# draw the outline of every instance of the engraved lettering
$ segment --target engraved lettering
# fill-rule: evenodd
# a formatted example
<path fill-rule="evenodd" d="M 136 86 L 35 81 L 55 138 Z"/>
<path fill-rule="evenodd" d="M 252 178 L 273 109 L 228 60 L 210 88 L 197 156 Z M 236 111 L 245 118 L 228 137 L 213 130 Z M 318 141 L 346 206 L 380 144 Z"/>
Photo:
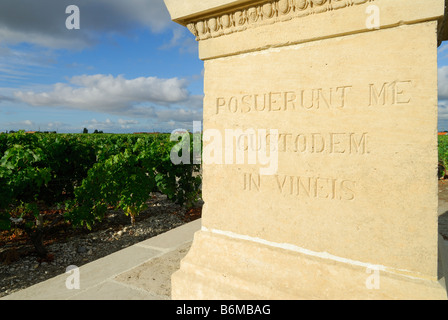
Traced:
<path fill-rule="evenodd" d="M 393 106 L 394 105 L 409 104 L 412 98 L 408 90 L 412 85 L 412 80 L 406 80 L 404 81 L 395 81 L 390 83 L 386 82 L 382 84 L 381 89 L 378 89 L 379 86 L 372 84 L 369 85 L 369 107 L 374 106 L 383 105 L 381 106 L 389 105 Z"/>
<path fill-rule="evenodd" d="M 412 86 L 412 81 L 408 80 L 409 81 L 398 81 L 396 82 L 395 95 L 395 100 L 397 104 L 409 104 L 411 100 L 410 94 L 403 91 L 408 88 L 410 87 L 408 86 Z"/>
<path fill-rule="evenodd" d="M 287 176 L 284 176 L 282 181 L 279 180 L 281 180 L 279 176 L 277 174 L 276 179 L 277 185 L 279 189 L 280 193 L 283 193 L 283 189 L 287 178 Z"/>
<path fill-rule="evenodd" d="M 370 84 L 370 95 L 369 106 L 376 105 L 378 105 L 378 102 L 382 100 L 382 105 L 384 106 L 386 103 L 386 87 L 387 83 L 384 83 L 381 88 L 380 92 L 378 94 L 378 91 L 374 84 Z"/>
<path fill-rule="evenodd" d="M 302 134 L 298 134 L 295 139 L 295 147 L 294 152 L 297 152 L 302 153 L 306 152 L 307 146 L 307 139 L 306 135 Z M 302 146 L 301 148 L 298 146 Z M 303 137 L 302 138 L 302 139 L 299 138 Z"/>
<path fill-rule="evenodd" d="M 203 163 L 208 164 L 223 164 L 223 158 L 225 164 L 229 165 L 234 164 L 245 164 L 247 153 L 247 163 L 253 165 L 257 164 L 261 166 L 260 171 L 260 175 L 272 175 L 276 173 L 278 168 L 278 130 L 274 129 L 269 129 L 269 142 L 268 142 L 266 129 L 260 129 L 256 130 L 252 128 L 247 130 L 237 129 L 225 129 L 223 138 L 220 131 L 215 129 L 208 129 L 204 130 L 203 135 L 204 146 L 203 153 Z"/>
<path fill-rule="evenodd" d="M 296 177 L 297 183 L 297 194 L 298 196 L 302 194 L 300 190 L 304 190 L 306 194 L 307 197 L 312 197 L 313 195 L 312 190 L 312 186 L 311 179 L 313 178 L 307 177 L 309 178 L 300 177 Z M 303 180 L 307 180 L 307 185 L 304 184 Z M 316 192 L 314 192 L 314 197 L 316 194 Z"/>
<path fill-rule="evenodd" d="M 332 179 L 327 179 L 317 178 L 316 181 L 317 197 L 322 199 L 326 199 L 329 198 L 330 193 L 329 192 L 329 180 L 331 180 Z"/>
<path fill-rule="evenodd" d="M 351 86 L 340 86 L 342 87 L 337 87 L 337 91 L 342 90 L 341 97 L 341 106 L 340 104 L 339 108 L 344 108 L 346 106 L 347 98 L 347 93 L 348 89 L 354 88 Z"/>
<path fill-rule="evenodd" d="M 314 91 L 312 90 L 310 91 L 309 100 L 310 101 L 307 105 L 304 100 L 305 100 L 305 91 L 307 90 L 302 90 L 301 95 L 301 106 L 306 109 L 312 109 L 314 106 Z"/>
<path fill-rule="evenodd" d="M 356 134 L 351 132 L 350 137 L 350 154 L 355 153 L 364 154 L 368 153 L 367 146 L 367 138 L 368 134 L 367 133 L 363 133 L 361 137 L 357 142 L 356 138 Z"/>
<path fill-rule="evenodd" d="M 369 154 L 368 145 L 368 133 L 338 132 L 331 132 L 329 133 L 279 133 L 278 138 L 278 152 L 284 152 L 302 154 L 308 153 L 315 154 L 365 155 Z M 269 137 L 269 133 L 266 138 L 266 141 Z"/>
<path fill-rule="evenodd" d="M 278 111 L 282 110 L 282 104 L 281 102 L 283 94 L 280 92 L 269 93 L 269 111 Z"/>
<path fill-rule="evenodd" d="M 345 153 L 345 147 L 343 147 L 343 141 L 341 141 L 345 138 L 347 138 L 347 135 L 344 133 L 330 133 L 330 144 L 331 148 L 330 153 Z"/>
<path fill-rule="evenodd" d="M 338 180 L 334 179 L 331 179 L 331 199 L 334 200 L 335 198 L 336 182 Z"/>
<path fill-rule="evenodd" d="M 245 148 L 240 148 L 241 144 L 241 138 L 246 139 L 249 145 L 249 141 L 256 139 L 257 135 L 255 129 L 248 129 L 244 131 L 241 129 L 225 129 L 225 164 L 245 164 Z M 248 160 L 248 164 L 257 164 L 257 154 L 256 150 L 251 148 L 247 148 Z M 234 149 L 234 143 L 235 139 L 238 147 Z M 232 151 L 236 149 L 235 153 Z"/>
<path fill-rule="evenodd" d="M 324 90 L 322 89 L 317 89 L 317 108 L 320 108 L 321 104 L 321 100 L 325 104 L 328 109 L 330 109 L 332 102 L 332 88 L 330 88 L 329 90 L 329 94 L 326 98 L 322 91 Z"/>
<path fill-rule="evenodd" d="M 352 86 L 340 86 L 336 87 L 303 89 L 295 91 L 279 91 L 264 93 L 249 93 L 232 96 L 227 98 L 219 96 L 216 100 L 216 115 L 224 112 L 233 113 L 268 112 L 310 110 L 311 111 L 318 110 L 341 109 L 345 108 L 348 104 L 348 93 Z M 400 97 L 400 101 L 405 101 L 405 94 L 404 89 L 400 89 L 396 95 Z"/>
<path fill-rule="evenodd" d="M 346 180 L 345 180 L 341 182 L 341 192 L 340 199 L 343 200 L 354 200 L 355 198 L 355 194 L 353 190 L 355 186 L 356 183 L 352 181 Z"/>
<path fill-rule="evenodd" d="M 246 95 L 242 97 L 242 111 L 243 113 L 247 113 L 251 111 L 251 103 L 250 101 L 252 97 L 251 95 Z"/>
<path fill-rule="evenodd" d="M 295 92 L 285 92 L 284 95 L 284 110 L 287 111 L 290 106 L 292 107 L 291 110 L 295 110 L 296 106 L 295 107 L 295 102 L 297 98 Z"/>
<path fill-rule="evenodd" d="M 244 180 L 243 189 L 248 191 L 257 190 L 255 191 L 260 191 L 261 183 L 261 176 L 258 174 L 252 174 L 244 173 Z"/>
<path fill-rule="evenodd" d="M 254 102 L 255 110 L 258 111 L 264 111 L 266 107 L 266 94 L 263 94 L 263 98 L 262 109 L 260 102 L 258 98 L 259 96 L 260 95 L 256 94 L 254 96 Z"/>
<path fill-rule="evenodd" d="M 334 178 L 301 176 L 277 175 L 275 177 L 277 186 L 277 190 L 280 194 L 289 195 L 304 199 L 315 199 L 343 201 L 353 201 L 356 197 L 356 182 L 350 180 Z"/>
<path fill-rule="evenodd" d="M 238 101 L 236 97 L 232 97 L 229 99 L 228 108 L 231 113 L 236 113 L 238 110 Z"/>
<path fill-rule="evenodd" d="M 290 143 L 289 138 L 293 135 L 289 133 L 285 133 L 283 134 L 279 134 L 279 139 L 278 143 L 279 149 L 277 149 L 281 152 L 286 152 L 288 151 L 287 147 Z"/>
<path fill-rule="evenodd" d="M 325 140 L 321 134 L 319 133 L 313 133 L 312 135 L 311 133 L 312 141 L 312 148 L 311 146 L 312 153 L 322 153 L 325 149 L 326 143 L 325 145 Z"/>
<path fill-rule="evenodd" d="M 219 97 L 221 98 L 217 98 L 216 105 L 216 114 L 218 114 L 220 109 L 220 108 L 225 107 L 226 103 L 226 102 L 225 98 L 223 98 Z"/>

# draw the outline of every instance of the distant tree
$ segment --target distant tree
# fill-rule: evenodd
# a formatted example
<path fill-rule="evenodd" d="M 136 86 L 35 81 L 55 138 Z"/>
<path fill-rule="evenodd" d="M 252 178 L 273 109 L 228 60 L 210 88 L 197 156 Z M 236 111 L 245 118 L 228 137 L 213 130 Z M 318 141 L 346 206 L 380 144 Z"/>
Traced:
<path fill-rule="evenodd" d="M 98 134 L 99 133 L 97 129 L 95 129 L 94 132 L 94 134 Z"/>
<path fill-rule="evenodd" d="M 88 133 L 88 129 L 86 128 L 83 129 L 83 134 L 87 134 Z"/>

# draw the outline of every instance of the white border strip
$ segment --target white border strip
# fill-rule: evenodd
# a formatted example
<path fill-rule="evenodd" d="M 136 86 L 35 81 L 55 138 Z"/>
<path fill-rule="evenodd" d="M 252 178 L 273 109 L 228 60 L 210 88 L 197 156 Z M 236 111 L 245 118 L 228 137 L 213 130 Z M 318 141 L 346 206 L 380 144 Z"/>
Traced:
<path fill-rule="evenodd" d="M 417 275 L 417 273 L 405 269 L 401 269 L 389 268 L 385 266 L 381 265 L 376 265 L 358 261 L 340 257 L 330 254 L 326 252 L 317 252 L 313 251 L 290 244 L 286 243 L 279 243 L 273 242 L 263 239 L 239 234 L 229 231 L 225 231 L 214 229 L 209 229 L 203 226 L 202 225 L 201 231 L 208 232 L 229 237 L 232 238 L 254 242 L 273 247 L 292 251 L 307 255 L 324 259 L 331 260 L 374 270 L 382 271 L 392 273 L 414 279 L 418 279 L 422 280 L 422 278 L 415 276 L 409 275 L 412 274 Z"/>

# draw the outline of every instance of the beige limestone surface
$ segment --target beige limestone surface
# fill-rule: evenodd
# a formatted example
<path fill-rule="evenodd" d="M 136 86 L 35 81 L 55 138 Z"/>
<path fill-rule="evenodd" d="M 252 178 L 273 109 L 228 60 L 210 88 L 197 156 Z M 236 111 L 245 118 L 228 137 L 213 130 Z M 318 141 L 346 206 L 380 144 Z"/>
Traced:
<path fill-rule="evenodd" d="M 173 14 L 199 39 L 200 56 L 205 62 L 203 198 L 205 202 L 201 232 L 197 233 L 192 248 L 173 277 L 172 297 L 176 299 L 258 298 L 385 299 L 447 298 L 437 281 L 437 48 L 444 12 L 444 1 L 364 0 L 282 0 L 247 3 L 229 1 L 192 11 L 181 20 L 179 12 Z M 366 28 L 367 8 L 376 5 L 382 15 L 379 29 Z M 382 287 L 373 290 L 365 282 L 373 270 L 381 271 Z M 270 163 L 262 162 L 259 153 L 263 140 L 270 151 Z M 271 165 L 277 170 L 268 174 L 261 172 Z M 175 1 L 167 1 L 169 10 Z"/>
<path fill-rule="evenodd" d="M 243 24 L 239 25 L 235 20 L 240 19 L 238 14 L 233 15 L 234 24 L 226 29 L 224 16 L 215 23 L 210 23 L 211 18 L 206 18 L 197 22 L 193 30 L 199 40 L 199 57 L 204 60 L 241 53 L 262 50 L 268 48 L 285 46 L 355 33 L 372 32 L 371 26 L 367 23 L 371 16 L 369 6 L 376 6 L 379 10 L 379 21 L 381 29 L 393 28 L 402 25 L 415 23 L 424 20 L 436 20 L 444 11 L 444 2 L 437 0 L 401 0 L 347 1 L 323 1 L 323 5 L 308 5 L 301 11 L 296 3 L 296 10 L 289 9 L 286 13 L 282 13 L 280 6 L 284 1 L 272 2 L 273 13 L 271 18 L 263 12 L 268 12 L 265 5 L 261 4 L 250 7 L 246 11 L 247 18 Z M 262 17 L 258 16 L 255 22 L 250 19 L 251 8 L 256 8 Z M 209 26 L 214 24 L 222 26 L 216 31 Z M 193 28 L 190 23 L 189 30 Z M 441 29 L 441 23 L 437 28 Z M 240 35 L 244 30 L 244 36 Z"/>
<path fill-rule="evenodd" d="M 261 177 L 258 165 L 205 165 L 204 170 L 206 208 L 202 224 L 207 228 L 229 231 L 278 243 L 286 243 L 346 258 L 432 276 L 436 273 L 434 262 L 436 255 L 436 231 L 437 185 L 436 171 L 437 143 L 434 135 L 437 112 L 436 53 L 435 22 L 383 30 L 370 34 L 360 34 L 205 62 L 205 100 L 204 117 L 205 129 L 219 129 L 224 138 L 226 128 L 278 130 L 278 173 Z M 394 54 L 402 51 L 405 46 L 410 50 L 406 55 Z M 412 128 L 418 128 L 418 134 L 410 135 Z"/>
<path fill-rule="evenodd" d="M 186 254 L 192 244 L 188 243 L 181 246 L 174 251 L 166 253 L 165 255 L 152 259 L 129 271 L 121 274 L 116 277 L 115 280 L 126 285 L 134 287 L 149 292 L 151 292 L 157 296 L 169 298 L 171 295 L 171 275 L 179 269 L 180 261 Z"/>
<path fill-rule="evenodd" d="M 169 0 L 166 0 L 165 3 L 170 13 L 173 20 L 181 23 L 190 18 L 200 13 L 203 15 L 220 9 L 226 7 L 244 4 L 258 2 L 253 0 L 218 0 L 196 1 Z"/>

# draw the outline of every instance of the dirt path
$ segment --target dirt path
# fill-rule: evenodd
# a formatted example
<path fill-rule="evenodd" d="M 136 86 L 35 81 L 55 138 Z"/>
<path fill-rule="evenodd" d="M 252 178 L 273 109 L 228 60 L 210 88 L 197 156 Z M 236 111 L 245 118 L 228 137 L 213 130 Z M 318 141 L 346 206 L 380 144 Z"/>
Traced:
<path fill-rule="evenodd" d="M 148 202 L 148 208 L 139 215 L 134 226 L 130 226 L 130 219 L 120 210 L 109 210 L 103 222 L 96 225 L 92 231 L 75 230 L 70 226 L 64 226 L 47 234 L 44 243 L 52 258 L 45 261 L 37 256 L 26 235 L 16 236 L 16 232 L 10 231 L 0 232 L 0 298 L 56 276 L 65 273 L 66 268 L 70 265 L 80 266 L 93 261 L 177 227 L 200 217 L 201 207 L 190 210 L 179 206 L 167 200 L 165 195 L 155 194 Z"/>
<path fill-rule="evenodd" d="M 439 183 L 439 232 L 443 237 L 446 240 L 448 240 L 448 180 L 440 180 Z"/>

